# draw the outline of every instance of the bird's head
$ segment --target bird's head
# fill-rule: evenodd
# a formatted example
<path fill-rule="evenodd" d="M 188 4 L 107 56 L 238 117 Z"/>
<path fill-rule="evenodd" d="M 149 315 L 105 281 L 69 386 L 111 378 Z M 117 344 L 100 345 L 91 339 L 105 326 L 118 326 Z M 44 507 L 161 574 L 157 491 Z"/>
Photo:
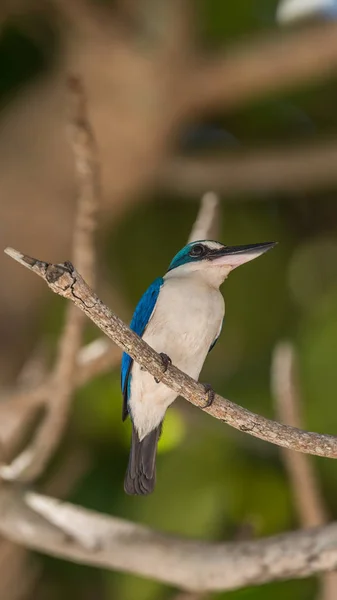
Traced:
<path fill-rule="evenodd" d="M 187 245 L 178 252 L 170 263 L 168 270 L 168 276 L 185 276 L 195 274 L 201 277 L 209 284 L 216 287 L 220 286 L 232 270 L 241 265 L 256 258 L 268 250 L 275 246 L 276 242 L 268 242 L 237 246 L 226 246 L 216 241 L 204 240 L 193 242 Z"/>

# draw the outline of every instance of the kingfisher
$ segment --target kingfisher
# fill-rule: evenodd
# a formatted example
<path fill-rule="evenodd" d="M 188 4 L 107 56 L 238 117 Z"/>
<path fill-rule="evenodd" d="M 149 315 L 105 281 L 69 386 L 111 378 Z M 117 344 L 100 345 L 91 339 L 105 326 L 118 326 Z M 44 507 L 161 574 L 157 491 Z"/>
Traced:
<path fill-rule="evenodd" d="M 220 335 L 225 312 L 225 303 L 219 288 L 232 270 L 241 265 L 256 258 L 273 247 L 275 242 L 235 246 L 226 246 L 216 241 L 202 240 L 189 243 L 174 256 L 165 275 L 154 280 L 142 296 L 134 312 L 130 328 L 161 355 L 164 373 L 170 363 L 197 380 L 208 353 L 214 346 Z M 124 352 L 121 367 L 121 385 L 123 397 L 122 419 L 131 418 L 132 430 L 130 455 L 123 488 L 127 494 L 147 495 L 154 490 L 156 475 L 156 451 L 166 411 L 176 398 L 178 394 L 154 377 Z M 205 407 L 210 405 L 214 397 L 214 392 L 209 384 L 205 384 Z"/>

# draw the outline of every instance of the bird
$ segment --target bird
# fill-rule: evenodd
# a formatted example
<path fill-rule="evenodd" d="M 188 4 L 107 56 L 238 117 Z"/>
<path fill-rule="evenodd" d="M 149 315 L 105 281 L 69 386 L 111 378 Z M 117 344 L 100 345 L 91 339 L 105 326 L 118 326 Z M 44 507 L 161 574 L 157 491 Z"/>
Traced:
<path fill-rule="evenodd" d="M 275 242 L 254 243 L 249 245 L 227 246 L 213 240 L 199 240 L 187 244 L 175 255 L 163 277 L 157 277 L 144 293 L 137 305 L 129 327 L 161 355 L 164 373 L 171 363 L 193 378 L 198 379 L 206 357 L 217 341 L 221 331 L 225 312 L 225 303 L 219 288 L 232 270 L 241 265 L 256 258 L 273 247 Z M 130 454 L 124 482 L 125 493 L 132 495 L 148 495 L 154 490 L 156 477 L 156 451 L 166 411 L 176 398 L 178 394 L 155 378 L 124 352 L 121 365 L 121 386 L 123 398 L 122 419 L 131 418 L 132 428 Z M 214 392 L 209 384 L 205 384 L 206 407 L 210 405 L 214 397 Z"/>

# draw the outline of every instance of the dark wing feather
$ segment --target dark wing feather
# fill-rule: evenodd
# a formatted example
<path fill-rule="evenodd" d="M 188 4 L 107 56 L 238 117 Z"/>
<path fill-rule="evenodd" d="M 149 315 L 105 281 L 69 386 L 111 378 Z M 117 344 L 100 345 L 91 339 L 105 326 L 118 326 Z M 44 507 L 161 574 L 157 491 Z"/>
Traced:
<path fill-rule="evenodd" d="M 161 288 L 164 282 L 163 278 L 159 277 L 152 283 L 140 299 L 136 308 L 129 328 L 140 336 L 142 336 L 153 313 L 158 297 Z M 121 372 L 121 386 L 123 397 L 122 419 L 125 420 L 128 414 L 128 399 L 130 394 L 131 374 L 133 359 L 128 354 L 124 352 L 122 357 Z"/>
<path fill-rule="evenodd" d="M 145 495 L 150 493 L 154 490 L 156 475 L 156 468 L 155 464 L 156 458 L 157 446 L 161 431 L 162 425 L 161 424 L 149 433 L 145 438 L 140 441 L 134 425 L 132 425 L 132 439 L 128 466 L 124 482 L 124 489 L 127 494 L 138 494 Z"/>
<path fill-rule="evenodd" d="M 213 349 L 221 333 L 223 322 L 223 320 L 222 320 L 219 330 L 216 336 L 209 349 L 209 352 Z"/>

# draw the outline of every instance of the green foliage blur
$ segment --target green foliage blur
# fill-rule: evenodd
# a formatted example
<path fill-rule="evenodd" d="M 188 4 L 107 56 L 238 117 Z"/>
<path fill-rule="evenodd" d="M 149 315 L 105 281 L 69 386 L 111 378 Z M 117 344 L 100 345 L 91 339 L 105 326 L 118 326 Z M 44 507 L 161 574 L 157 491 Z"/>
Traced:
<path fill-rule="evenodd" d="M 285 338 L 291 339 L 298 350 L 307 429 L 330 433 L 337 433 L 336 391 L 337 387 L 337 218 L 336 189 L 317 195 L 299 193 L 286 198 L 275 193 L 263 198 L 238 197 L 223 200 L 220 241 L 235 244 L 275 240 L 280 243 L 273 251 L 233 273 L 223 287 L 226 303 L 226 316 L 221 339 L 207 360 L 201 379 L 211 383 L 219 393 L 258 413 L 273 418 L 274 412 L 270 390 L 270 361 L 275 342 Z M 123 480 L 128 454 L 130 426 L 121 422 L 121 395 L 119 385 L 119 371 L 95 379 L 78 392 L 66 441 L 56 460 L 60 461 L 70 446 L 77 445 L 86 449 L 91 458 L 90 469 L 68 498 L 86 507 L 134 520 L 165 532 L 207 540 L 228 540 L 236 538 L 244 526 L 250 525 L 256 537 L 270 535 L 298 527 L 298 522 L 285 472 L 277 448 L 230 429 L 180 400 L 169 410 L 159 448 L 156 492 L 149 498 L 127 497 L 123 491 Z M 106 265 L 107 284 L 118 288 L 131 312 L 141 294 L 155 277 L 164 273 L 173 254 L 185 243 L 198 208 L 198 198 L 161 197 L 150 197 L 105 229 L 99 241 L 100 256 Z M 285 144 L 295 140 L 315 139 L 337 130 L 336 103 L 336 81 L 275 97 L 266 98 L 229 115 L 218 115 L 211 125 L 230 133 L 239 145 L 252 147 L 264 143 Z M 44 564 L 44 598 L 84 598 L 158 600 L 174 597 L 174 590 L 155 582 L 128 575 L 79 566 L 40 556 Z M 47 19 L 38 23 L 42 35 L 33 38 L 28 28 L 15 21 L 5 28 L 0 39 L 0 103 L 9 102 L 22 86 L 52 67 L 53 57 L 58 41 L 52 22 Z M 257 32 L 275 29 L 275 0 L 238 0 L 232 3 L 221 0 L 199 0 L 196 4 L 200 43 L 212 51 Z M 313 600 L 317 593 L 317 580 L 285 582 L 214 595 L 227 600 L 277 600 L 286 597 L 290 600 Z M 63 319 L 64 301 L 51 297 L 40 323 L 40 333 L 54 350 Z M 335 461 L 314 459 L 331 516 L 337 517 L 337 482 Z M 211 124 L 203 122 L 194 126 L 207 127 Z M 97 334 L 88 326 L 90 338 Z M 199 152 L 199 147 L 191 147 L 191 152 Z"/>

